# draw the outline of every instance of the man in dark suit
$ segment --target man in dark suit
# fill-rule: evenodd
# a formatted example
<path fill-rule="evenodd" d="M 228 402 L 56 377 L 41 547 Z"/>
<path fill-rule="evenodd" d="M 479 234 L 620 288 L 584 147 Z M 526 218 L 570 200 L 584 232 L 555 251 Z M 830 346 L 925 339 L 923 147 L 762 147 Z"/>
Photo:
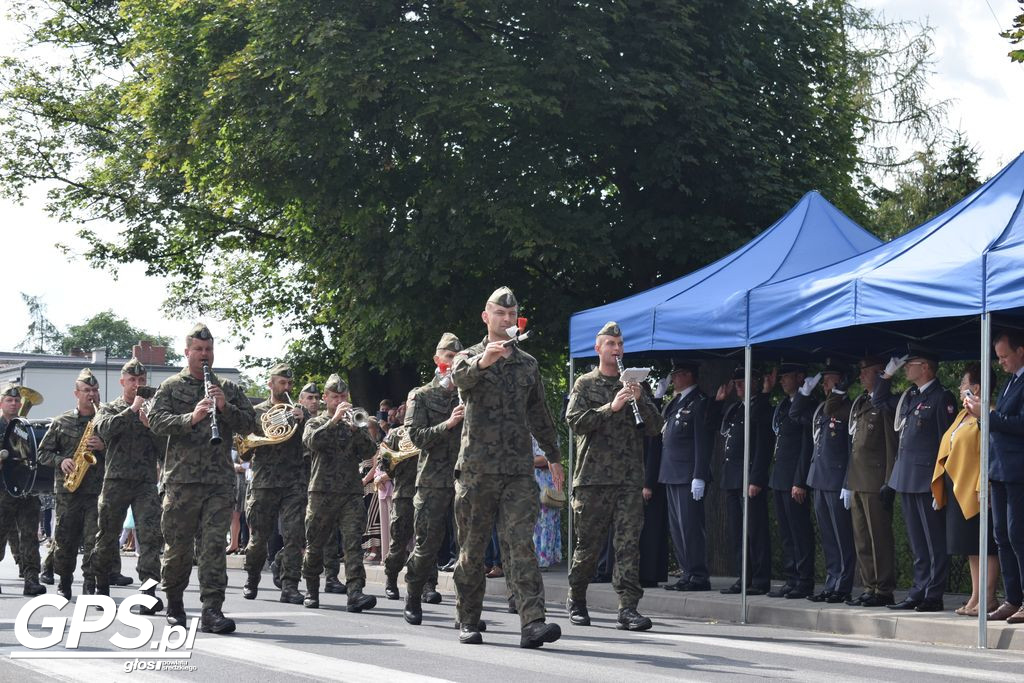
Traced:
<path fill-rule="evenodd" d="M 1017 332 L 1004 332 L 996 336 L 994 349 L 1001 366 L 1010 376 L 990 413 L 990 459 L 991 509 L 995 536 L 1006 594 L 1005 602 L 987 617 L 991 620 L 1005 620 L 1009 623 L 1024 623 L 1024 592 L 1021 587 L 1024 573 L 1024 377 L 1024 338 Z M 965 405 L 970 413 L 977 417 L 980 413 L 980 397 L 966 397 Z"/>
<path fill-rule="evenodd" d="M 751 397 L 751 441 L 747 495 L 748 499 L 748 595 L 761 595 L 770 590 L 771 568 L 771 550 L 767 486 L 772 443 L 770 398 L 767 393 L 759 392 Z M 720 487 L 725 492 L 729 541 L 734 551 L 734 566 L 737 576 L 741 573 L 743 538 L 743 467 L 745 431 L 744 426 L 744 367 L 735 368 L 732 381 L 722 386 L 716 396 L 714 422 L 720 424 L 720 433 L 723 437 L 723 456 Z M 734 584 L 719 591 L 724 594 L 737 594 L 741 592 L 741 579 L 737 578 Z M 760 389 L 762 381 L 760 373 L 755 370 L 752 374 L 752 385 Z M 739 400 L 726 406 L 725 402 L 733 389 Z"/>
<path fill-rule="evenodd" d="M 933 612 L 944 610 L 943 597 L 948 575 L 949 559 L 946 550 L 945 512 L 934 509 L 931 491 L 931 482 L 940 440 L 957 412 L 953 395 L 942 387 L 936 376 L 938 365 L 937 355 L 925 349 L 911 349 L 910 353 L 902 358 L 892 357 L 876 384 L 872 400 L 876 406 L 895 410 L 899 444 L 897 458 L 888 486 L 900 494 L 905 522 L 913 557 L 913 582 L 907 597 L 899 603 L 888 605 L 888 609 Z M 905 374 L 912 386 L 899 398 L 891 393 L 891 380 L 895 372 L 905 366 Z"/>
<path fill-rule="evenodd" d="M 668 503 L 670 534 L 682 576 L 676 583 L 664 586 L 668 590 L 691 591 L 710 591 L 709 574 L 706 557 L 706 528 L 703 498 L 706 484 L 710 479 L 711 437 L 707 422 L 708 398 L 697 386 L 698 364 L 694 362 L 674 361 L 669 375 L 676 394 L 664 410 L 663 449 L 658 481 L 665 485 Z"/>
<path fill-rule="evenodd" d="M 812 594 L 814 585 L 815 544 L 811 516 L 811 502 L 807 477 L 812 449 L 812 438 L 810 426 L 790 416 L 793 398 L 806 380 L 806 366 L 794 363 L 782 363 L 780 367 L 765 378 L 763 388 L 766 393 L 772 391 L 777 377 L 785 396 L 776 407 L 772 417 L 772 428 L 776 435 L 774 467 L 769 482 L 776 509 L 776 516 L 783 545 L 783 567 L 786 578 L 784 585 L 767 593 L 768 597 L 805 598 Z"/>

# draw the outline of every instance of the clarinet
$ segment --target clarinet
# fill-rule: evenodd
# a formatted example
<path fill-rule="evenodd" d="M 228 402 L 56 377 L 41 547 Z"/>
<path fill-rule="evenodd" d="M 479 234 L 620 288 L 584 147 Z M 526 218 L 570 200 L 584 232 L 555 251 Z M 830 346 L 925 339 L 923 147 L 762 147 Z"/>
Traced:
<path fill-rule="evenodd" d="M 636 398 L 629 400 L 632 407 L 636 428 L 640 429 L 644 427 L 644 421 L 640 413 Z M 620 375 L 624 372 L 624 367 L 621 356 L 615 356 L 617 365 Z"/>
<path fill-rule="evenodd" d="M 222 442 L 216 417 L 216 406 L 214 403 L 214 407 L 210 414 L 211 424 L 211 437 L 209 443 L 212 445 L 218 445 Z M 204 363 L 202 367 L 204 379 L 205 398 L 210 398 L 210 387 L 212 386 L 211 373 L 208 364 Z"/>

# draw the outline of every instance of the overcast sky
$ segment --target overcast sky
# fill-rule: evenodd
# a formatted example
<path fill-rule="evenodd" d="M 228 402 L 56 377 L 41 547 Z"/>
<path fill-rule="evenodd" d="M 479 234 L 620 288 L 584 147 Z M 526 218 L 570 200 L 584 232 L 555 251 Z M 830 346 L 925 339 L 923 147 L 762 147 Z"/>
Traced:
<path fill-rule="evenodd" d="M 983 156 L 983 176 L 988 177 L 1024 150 L 1024 66 L 1008 61 L 1009 43 L 997 34 L 1009 27 L 1020 6 L 1013 0 L 862 0 L 862 5 L 883 11 L 889 19 L 927 20 L 934 29 L 935 71 L 931 81 L 935 99 L 951 99 L 948 121 L 949 128 L 962 130 Z M 97 312 L 110 309 L 139 328 L 174 337 L 178 346 L 193 321 L 168 319 L 159 311 L 166 294 L 166 281 L 144 277 L 142 266 L 122 266 L 117 282 L 106 271 L 94 270 L 80 260 L 69 259 L 53 245 L 60 242 L 82 249 L 75 235 L 80 226 L 59 223 L 45 215 L 43 191 L 35 191 L 22 207 L 0 198 L 0 225 L 3 229 L 6 288 L 6 302 L 0 333 L 0 350 L 11 350 L 24 338 L 29 320 L 18 292 L 41 296 L 47 306 L 49 319 L 61 328 L 81 322 Z M 286 339 L 272 327 L 264 334 L 257 334 L 246 350 L 254 356 L 276 356 L 283 352 Z M 229 340 L 217 345 L 217 365 L 236 365 L 243 354 L 234 350 Z M 0 44 L 7 55 L 20 29 L 4 18 L 0 24 Z M 216 337 L 228 325 L 208 320 Z"/>

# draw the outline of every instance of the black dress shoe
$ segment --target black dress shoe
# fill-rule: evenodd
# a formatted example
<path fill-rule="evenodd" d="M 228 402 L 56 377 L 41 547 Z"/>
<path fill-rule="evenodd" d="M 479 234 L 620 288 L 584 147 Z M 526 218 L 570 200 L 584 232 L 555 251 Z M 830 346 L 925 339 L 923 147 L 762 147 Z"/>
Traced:
<path fill-rule="evenodd" d="M 688 582 L 681 579 L 674 583 L 665 585 L 662 587 L 666 590 L 675 591 L 680 591 Z"/>
<path fill-rule="evenodd" d="M 806 599 L 812 602 L 826 602 L 832 596 L 832 592 L 823 590 L 819 593 L 807 596 Z M 791 595 L 786 595 L 787 598 L 791 597 Z"/>
<path fill-rule="evenodd" d="M 832 592 L 826 599 L 826 603 L 831 604 L 836 604 L 843 603 L 849 600 L 852 596 L 848 593 L 844 593 Z"/>
<path fill-rule="evenodd" d="M 944 610 L 944 605 L 942 599 L 926 599 L 921 601 L 919 605 L 915 607 L 915 611 L 920 612 L 939 612 Z"/>
<path fill-rule="evenodd" d="M 554 642 L 560 638 L 561 634 L 560 628 L 557 624 L 551 623 L 547 623 L 542 620 L 537 620 L 524 626 L 521 631 L 521 635 L 520 648 L 533 649 L 541 647 L 545 643 L 549 643 Z"/>
<path fill-rule="evenodd" d="M 741 594 L 741 587 L 739 583 L 736 583 L 732 585 L 719 591 L 722 594 L 732 595 L 733 594 Z"/>
<path fill-rule="evenodd" d="M 809 590 L 794 589 L 784 595 L 785 599 L 803 599 L 809 597 L 811 594 Z"/>
<path fill-rule="evenodd" d="M 678 588 L 676 589 L 683 592 L 698 592 L 709 591 L 711 590 L 711 586 L 709 582 L 698 582 L 688 581 Z"/>
<path fill-rule="evenodd" d="M 793 590 L 793 587 L 789 585 L 784 585 L 776 589 L 771 590 L 766 593 L 767 597 L 772 598 L 780 598 L 784 597 Z"/>
<path fill-rule="evenodd" d="M 866 591 L 855 598 L 851 598 L 846 600 L 846 604 L 850 606 L 861 606 L 864 600 L 871 598 L 873 594 Z"/>
<path fill-rule="evenodd" d="M 916 609 L 922 602 L 908 597 L 898 603 L 889 605 L 888 608 L 894 610 L 909 610 Z"/>
<path fill-rule="evenodd" d="M 887 607 L 894 604 L 896 599 L 891 595 L 885 595 L 873 594 L 862 599 L 859 604 L 860 606 L 872 608 L 879 607 Z"/>
<path fill-rule="evenodd" d="M 769 589 L 758 587 L 747 587 L 747 596 L 758 596 L 767 594 Z"/>

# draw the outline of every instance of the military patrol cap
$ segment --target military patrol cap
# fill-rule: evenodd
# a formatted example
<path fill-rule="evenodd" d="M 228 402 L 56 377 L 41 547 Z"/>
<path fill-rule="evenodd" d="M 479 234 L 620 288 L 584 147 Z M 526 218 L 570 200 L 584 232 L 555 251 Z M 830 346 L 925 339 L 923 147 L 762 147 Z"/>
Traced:
<path fill-rule="evenodd" d="M 98 386 L 98 381 L 89 367 L 82 369 L 76 379 L 76 382 L 81 382 L 93 387 Z"/>
<path fill-rule="evenodd" d="M 349 388 L 347 384 L 336 372 L 329 377 L 325 383 L 324 390 L 336 393 L 343 393 L 349 391 Z"/>
<path fill-rule="evenodd" d="M 732 376 L 732 380 L 745 380 L 745 370 L 744 366 L 737 366 L 734 370 Z M 756 382 L 761 380 L 762 376 L 761 372 L 754 367 L 751 371 L 751 375 L 752 381 Z"/>
<path fill-rule="evenodd" d="M 607 335 L 610 336 L 621 337 L 622 333 L 621 329 L 617 322 L 609 321 L 603 326 L 597 334 L 597 336 Z"/>
<path fill-rule="evenodd" d="M 495 290 L 489 297 L 488 302 L 504 307 L 517 307 L 518 303 L 512 290 L 506 286 L 504 286 Z"/>
<path fill-rule="evenodd" d="M 122 375 L 141 376 L 147 374 L 147 369 L 138 359 L 133 357 L 122 366 L 121 371 Z"/>
<path fill-rule="evenodd" d="M 321 393 L 315 382 L 311 382 L 301 388 L 300 393 L 319 394 Z"/>
<path fill-rule="evenodd" d="M 907 352 L 910 359 L 920 359 L 930 361 L 938 364 L 939 360 L 938 354 L 931 350 L 921 346 L 913 345 L 908 345 Z"/>
<path fill-rule="evenodd" d="M 700 363 L 696 361 L 684 359 L 672 359 L 671 364 L 670 375 L 682 371 L 687 371 L 693 374 L 697 374 Z"/>
<path fill-rule="evenodd" d="M 806 374 L 807 370 L 806 365 L 800 363 L 786 362 L 781 362 L 779 369 L 779 374 L 798 373 Z"/>
<path fill-rule="evenodd" d="M 186 338 L 191 338 L 203 340 L 213 340 L 213 336 L 208 327 L 203 323 L 197 323 L 188 334 Z"/>
<path fill-rule="evenodd" d="M 845 375 L 845 370 L 839 366 L 834 364 L 830 361 L 828 361 L 821 371 L 821 375 L 833 374 L 843 376 L 841 375 Z"/>
<path fill-rule="evenodd" d="M 887 363 L 887 359 L 880 356 L 866 356 L 859 361 L 858 366 L 861 369 L 877 366 L 883 366 Z"/>
<path fill-rule="evenodd" d="M 5 396 L 20 397 L 20 393 L 18 385 L 12 382 L 8 382 L 3 385 L 2 390 L 0 390 L 0 396 Z"/>
<path fill-rule="evenodd" d="M 448 350 L 456 352 L 462 351 L 464 347 L 458 337 L 454 334 L 450 332 L 445 332 L 438 343 L 436 350 Z"/>
<path fill-rule="evenodd" d="M 279 363 L 272 367 L 269 374 L 272 376 L 278 376 L 290 379 L 294 376 L 291 367 L 285 363 Z"/>

